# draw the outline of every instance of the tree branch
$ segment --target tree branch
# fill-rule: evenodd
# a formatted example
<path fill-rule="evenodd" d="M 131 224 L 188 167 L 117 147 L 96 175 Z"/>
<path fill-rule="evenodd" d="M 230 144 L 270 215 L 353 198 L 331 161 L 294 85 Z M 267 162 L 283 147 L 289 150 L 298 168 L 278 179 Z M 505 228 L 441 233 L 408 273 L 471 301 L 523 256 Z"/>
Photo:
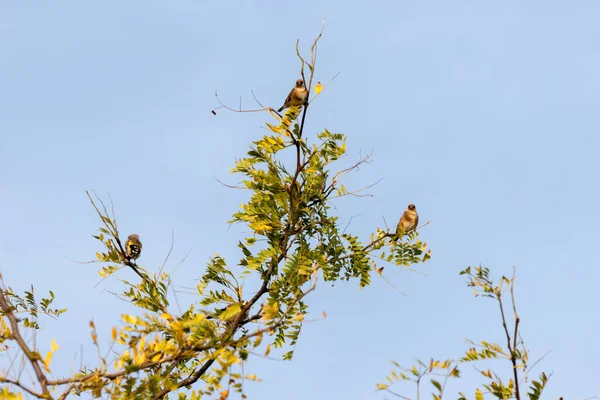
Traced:
<path fill-rule="evenodd" d="M 4 289 L 0 288 L 0 308 L 8 319 L 11 326 L 11 336 L 17 343 L 31 364 L 37 379 L 41 386 L 42 392 L 41 398 L 51 398 L 50 394 L 47 387 L 47 379 L 39 364 L 40 360 L 38 352 L 31 351 L 19 332 L 18 321 L 14 314 L 14 308 L 8 302 L 7 298 L 4 293 Z"/>
<path fill-rule="evenodd" d="M 10 379 L 0 376 L 0 383 L 7 383 L 18 387 L 31 395 L 36 397 L 39 398 L 43 398 L 46 397 L 42 394 L 36 392 L 20 383 L 19 380 L 14 380 Z"/>

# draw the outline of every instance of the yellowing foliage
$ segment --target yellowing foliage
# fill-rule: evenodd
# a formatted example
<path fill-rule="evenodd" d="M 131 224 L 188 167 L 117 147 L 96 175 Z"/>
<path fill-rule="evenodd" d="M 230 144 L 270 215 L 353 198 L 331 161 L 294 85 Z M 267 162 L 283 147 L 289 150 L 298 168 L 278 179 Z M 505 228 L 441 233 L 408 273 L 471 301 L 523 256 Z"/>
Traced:
<path fill-rule="evenodd" d="M 321 82 L 319 82 L 315 85 L 314 90 L 316 95 L 318 95 L 323 89 L 323 84 L 322 86 Z"/>

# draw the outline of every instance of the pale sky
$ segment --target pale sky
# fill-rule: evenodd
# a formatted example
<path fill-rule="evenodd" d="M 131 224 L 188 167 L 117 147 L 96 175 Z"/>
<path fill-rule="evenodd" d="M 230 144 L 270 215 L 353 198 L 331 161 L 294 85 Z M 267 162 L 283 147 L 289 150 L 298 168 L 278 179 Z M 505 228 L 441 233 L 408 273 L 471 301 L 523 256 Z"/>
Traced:
<path fill-rule="evenodd" d="M 3 2 L 0 8 L 0 269 L 8 285 L 21 292 L 33 284 L 39 294 L 53 289 L 58 307 L 70 309 L 58 322 L 43 320 L 38 342 L 43 346 L 53 338 L 62 346 L 54 359 L 64 375 L 84 357 L 93 367 L 96 353 L 90 342 L 88 322 L 93 317 L 106 349 L 111 328 L 130 307 L 107 292 L 122 289 L 116 278 L 100 282 L 96 265 L 77 264 L 67 259 L 90 260 L 100 248 L 92 237 L 100 223 L 84 192 L 87 188 L 113 200 L 122 233 L 138 232 L 145 246 L 139 264 L 155 272 L 169 250 L 172 230 L 176 236 L 171 268 L 192 251 L 173 276 L 178 287 L 194 286 L 210 256 L 217 252 L 235 265 L 239 259 L 237 240 L 246 228 L 226 223 L 248 194 L 223 187 L 214 178 L 235 184 L 230 168 L 264 132 L 269 114 L 209 113 L 216 105 L 215 90 L 233 106 L 255 107 L 251 89 L 263 103 L 278 108 L 300 74 L 294 46 L 298 38 L 306 53 L 324 18 L 327 23 L 319 50 L 316 80 L 324 82 L 343 71 L 309 109 L 305 131 L 314 144 L 316 132 L 326 129 L 348 135 L 348 155 L 338 166 L 343 169 L 371 151 L 374 160 L 348 179 L 346 187 L 359 187 L 384 179 L 370 190 L 374 198 L 344 199 L 335 204 L 344 226 L 355 215 L 349 229 L 365 240 L 384 220 L 395 223 L 408 203 L 416 203 L 422 222 L 431 221 L 419 234 L 432 250 L 432 260 L 417 268 L 418 274 L 385 264 L 385 277 L 408 296 L 403 296 L 375 276 L 371 287 L 359 291 L 358 281 L 320 285 L 307 301 L 314 317 L 326 310 L 328 319 L 306 323 L 292 363 L 253 358 L 245 368 L 264 380 L 247 386 L 249 399 L 392 399 L 374 388 L 391 369 L 391 359 L 408 366 L 417 358 L 458 358 L 467 347 L 464 338 L 505 343 L 496 303 L 474 298 L 459 271 L 468 266 L 487 265 L 497 278 L 517 267 L 517 297 L 523 336 L 533 361 L 550 352 L 533 371 L 553 373 L 544 398 L 582 399 L 600 395 L 596 381 L 600 373 L 597 227 L 600 223 L 598 177 L 600 74 L 600 3 L 593 1 L 370 1 L 354 5 L 347 1 L 266 2 L 132 1 Z M 486 381 L 465 364 L 465 378 L 448 385 L 448 399 L 461 390 L 473 398 L 475 385 Z M 507 374 L 508 361 L 473 365 Z M 399 385 L 394 390 L 412 397 L 412 387 Z M 137 279 L 129 270 L 117 273 L 123 279 Z M 0 355 L 0 367 L 9 362 Z"/>

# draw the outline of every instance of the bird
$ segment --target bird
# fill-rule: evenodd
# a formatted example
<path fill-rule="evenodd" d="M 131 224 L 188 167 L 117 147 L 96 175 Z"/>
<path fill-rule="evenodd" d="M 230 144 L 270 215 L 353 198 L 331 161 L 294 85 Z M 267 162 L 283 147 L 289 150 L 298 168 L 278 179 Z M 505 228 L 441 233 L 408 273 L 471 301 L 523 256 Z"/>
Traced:
<path fill-rule="evenodd" d="M 127 257 L 130 261 L 134 259 L 133 263 L 135 264 L 135 260 L 137 260 L 140 256 L 142 248 L 142 244 L 137 234 L 131 234 L 127 239 L 125 247 Z"/>
<path fill-rule="evenodd" d="M 415 230 L 418 224 L 419 217 L 417 213 L 416 208 L 414 204 L 409 204 L 407 208 L 402 215 L 399 221 L 397 226 L 396 235 L 399 237 L 411 232 L 411 231 Z"/>
<path fill-rule="evenodd" d="M 295 86 L 290 92 L 285 101 L 283 105 L 278 111 L 279 112 L 291 106 L 299 106 L 307 104 L 308 96 L 308 91 L 306 88 L 302 79 L 297 79 Z"/>

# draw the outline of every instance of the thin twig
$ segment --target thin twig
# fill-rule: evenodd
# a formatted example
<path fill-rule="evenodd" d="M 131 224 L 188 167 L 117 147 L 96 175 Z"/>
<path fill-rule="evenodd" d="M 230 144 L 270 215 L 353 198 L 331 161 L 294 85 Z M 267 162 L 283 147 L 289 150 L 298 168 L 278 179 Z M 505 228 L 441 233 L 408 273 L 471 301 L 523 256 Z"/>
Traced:
<path fill-rule="evenodd" d="M 519 386 L 519 382 L 517 369 L 516 358 L 512 347 L 510 333 L 509 333 L 502 302 L 501 293 L 497 293 L 497 299 L 499 303 L 501 314 L 503 326 L 507 339 L 507 343 L 508 349 L 510 353 L 510 359 L 513 366 L 513 371 L 515 386 L 515 399 L 520 400 Z"/>
<path fill-rule="evenodd" d="M 394 392 L 389 389 L 386 389 L 384 390 L 391 394 L 399 398 L 401 398 L 405 400 L 411 400 L 410 398 L 399 394 Z"/>
<path fill-rule="evenodd" d="M 216 180 L 222 185 L 232 189 L 247 189 L 246 187 L 242 186 L 237 186 L 229 185 L 223 182 L 217 178 L 215 176 L 215 180 Z"/>
<path fill-rule="evenodd" d="M 513 276 L 512 276 L 510 288 L 511 298 L 514 313 L 515 321 L 514 333 L 513 342 L 513 349 L 516 349 L 517 344 L 518 332 L 518 327 L 520 320 L 516 308 L 516 304 L 514 294 L 514 286 L 516 271 L 516 269 L 513 265 Z"/>
<path fill-rule="evenodd" d="M 524 375 L 520 382 L 521 383 L 525 381 L 528 377 L 529 376 L 529 372 L 540 362 L 553 350 L 549 350 L 541 357 L 532 364 L 531 367 L 527 368 L 527 372 Z"/>
<path fill-rule="evenodd" d="M 377 270 L 379 276 L 394 289 L 400 293 L 405 296 L 407 296 L 407 294 L 406 293 L 401 291 L 388 280 L 384 277 L 382 272 L 379 272 L 383 270 L 383 266 L 380 270 Z"/>
<path fill-rule="evenodd" d="M 260 106 L 264 109 L 268 108 L 262 105 L 264 104 L 261 104 L 261 103 L 257 98 L 253 90 L 251 90 L 251 92 L 255 100 L 259 106 Z"/>
<path fill-rule="evenodd" d="M 363 215 L 365 213 L 361 213 L 356 215 L 351 216 L 351 217 L 348 222 L 348 223 L 342 232 L 343 233 L 345 233 L 347 229 L 350 225 L 353 219 L 356 217 Z"/>
<path fill-rule="evenodd" d="M 312 99 L 310 99 L 309 103 L 311 103 L 330 85 L 337 76 L 341 74 L 342 71 L 340 70 L 339 72 L 334 75 L 326 85 L 323 85 L 321 91 L 320 91 L 314 95 Z"/>
<path fill-rule="evenodd" d="M 274 111 L 273 109 L 269 107 L 258 109 L 251 109 L 247 110 L 237 109 L 232 108 L 224 104 L 219 97 L 217 91 L 215 91 L 215 96 L 221 107 L 218 107 L 212 110 L 213 112 L 221 108 L 224 108 L 230 111 L 238 113 L 250 113 L 255 112 L 270 111 Z"/>

